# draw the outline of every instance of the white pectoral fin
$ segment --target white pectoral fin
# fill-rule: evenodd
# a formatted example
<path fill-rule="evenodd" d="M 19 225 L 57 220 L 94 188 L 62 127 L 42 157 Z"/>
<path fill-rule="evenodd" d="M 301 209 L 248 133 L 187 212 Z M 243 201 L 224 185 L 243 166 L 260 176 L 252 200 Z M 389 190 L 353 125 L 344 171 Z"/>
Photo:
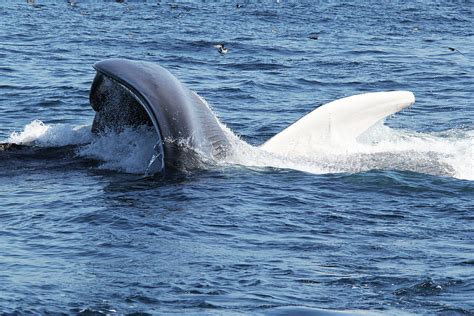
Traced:
<path fill-rule="evenodd" d="M 397 112 L 411 105 L 415 102 L 415 98 L 412 92 L 406 91 L 394 91 L 390 92 L 378 92 L 355 95 L 336 100 L 321 106 L 303 117 L 264 143 L 261 148 L 267 151 L 283 154 L 294 152 L 298 152 L 298 147 L 302 146 L 335 145 L 353 141 L 365 131 L 384 118 Z"/>

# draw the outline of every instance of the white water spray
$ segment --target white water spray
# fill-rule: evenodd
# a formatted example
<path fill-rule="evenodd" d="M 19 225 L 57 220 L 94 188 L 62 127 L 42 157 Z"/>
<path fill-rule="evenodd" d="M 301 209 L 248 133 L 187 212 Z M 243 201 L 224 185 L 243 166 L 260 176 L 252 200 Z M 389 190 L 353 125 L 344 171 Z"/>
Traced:
<path fill-rule="evenodd" d="M 90 126 L 82 126 L 72 127 L 66 124 L 45 124 L 39 120 L 35 120 L 25 126 L 23 131 L 19 132 L 13 132 L 5 142 L 23 145 L 33 145 L 43 147 L 53 147 L 71 145 L 86 143 L 90 141 L 92 137 L 90 130 Z"/>
<path fill-rule="evenodd" d="M 420 133 L 404 130 L 397 130 L 387 127 L 380 122 L 362 135 L 356 142 L 346 143 L 333 143 L 329 146 L 311 146 L 303 144 L 297 154 L 278 155 L 248 144 L 223 125 L 221 125 L 232 146 L 226 159 L 212 162 L 220 166 L 228 166 L 239 165 L 249 167 L 265 168 L 269 167 L 291 169 L 318 174 L 348 172 L 361 172 L 369 170 L 402 170 L 474 180 L 474 130 L 451 130 L 440 133 Z M 139 174 L 145 173 L 148 162 L 153 153 L 153 147 L 157 139 L 154 130 L 147 127 L 125 129 L 120 133 L 109 132 L 99 136 L 92 135 L 89 126 L 76 127 L 63 124 L 45 124 L 36 120 L 25 126 L 24 131 L 12 133 L 6 141 L 18 144 L 28 144 L 45 147 L 54 147 L 68 145 L 81 144 L 76 151 L 78 156 L 104 161 L 99 168 Z M 212 164 L 206 156 L 206 165 Z"/>
<path fill-rule="evenodd" d="M 474 131 L 452 130 L 442 133 L 419 133 L 411 131 L 391 129 L 380 122 L 361 136 L 357 142 L 347 142 L 333 143 L 329 146 L 321 146 L 313 147 L 308 144 L 302 144 L 297 154 L 288 153 L 284 155 L 280 155 L 268 152 L 258 147 L 254 147 L 239 139 L 233 134 L 229 137 L 233 146 L 232 153 L 221 163 L 230 164 L 237 164 L 252 167 L 268 167 L 293 169 L 316 174 L 350 172 L 361 172 L 371 170 L 402 170 L 474 180 Z"/>

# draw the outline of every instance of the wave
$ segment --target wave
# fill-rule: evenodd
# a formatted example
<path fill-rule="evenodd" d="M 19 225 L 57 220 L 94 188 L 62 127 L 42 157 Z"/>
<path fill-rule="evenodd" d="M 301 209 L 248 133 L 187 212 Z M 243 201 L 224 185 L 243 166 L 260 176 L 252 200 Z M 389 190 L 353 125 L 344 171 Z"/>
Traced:
<path fill-rule="evenodd" d="M 289 153 L 285 155 L 278 155 L 249 144 L 242 140 L 223 124 L 222 126 L 231 144 L 228 154 L 224 159 L 209 162 L 207 157 L 202 157 L 207 162 L 202 166 L 223 166 L 230 167 L 238 165 L 250 168 L 269 168 L 292 169 L 315 174 L 336 173 L 354 173 L 372 170 L 399 170 L 453 177 L 461 179 L 474 180 L 474 130 L 455 129 L 439 133 L 422 133 L 406 130 L 393 129 L 380 122 L 361 136 L 356 142 L 332 144 L 325 146 L 313 147 L 302 144 L 297 153 Z M 154 130 L 150 127 L 128 128 L 119 133 L 111 132 L 96 136 L 90 132 L 90 126 L 72 126 L 65 124 L 46 124 L 36 120 L 25 126 L 24 131 L 12 133 L 6 142 L 24 145 L 31 145 L 43 147 L 54 147 L 72 145 L 77 145 L 76 156 L 101 161 L 98 168 L 130 173 L 143 174 L 153 153 L 153 147 L 157 140 Z"/>
<path fill-rule="evenodd" d="M 70 145 L 75 145 L 89 142 L 92 137 L 89 126 L 79 126 L 73 127 L 66 124 L 54 124 L 48 125 L 39 120 L 35 120 L 25 126 L 23 131 L 11 133 L 9 138 L 4 141 L 6 142 L 21 145 L 33 145 L 41 147 L 56 147 Z"/>

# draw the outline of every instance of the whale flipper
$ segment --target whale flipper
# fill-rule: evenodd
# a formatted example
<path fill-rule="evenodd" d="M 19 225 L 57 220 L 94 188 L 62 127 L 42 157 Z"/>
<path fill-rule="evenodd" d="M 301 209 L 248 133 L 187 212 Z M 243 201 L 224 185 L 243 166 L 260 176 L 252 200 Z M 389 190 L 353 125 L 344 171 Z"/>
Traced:
<path fill-rule="evenodd" d="M 303 117 L 261 145 L 261 148 L 269 152 L 285 155 L 288 154 L 296 154 L 307 146 L 318 147 L 316 146 L 346 143 L 355 141 L 360 135 L 379 121 L 411 105 L 415 102 L 415 98 L 412 92 L 406 91 L 394 91 L 390 92 L 378 92 L 355 95 L 336 100 L 319 107 Z"/>

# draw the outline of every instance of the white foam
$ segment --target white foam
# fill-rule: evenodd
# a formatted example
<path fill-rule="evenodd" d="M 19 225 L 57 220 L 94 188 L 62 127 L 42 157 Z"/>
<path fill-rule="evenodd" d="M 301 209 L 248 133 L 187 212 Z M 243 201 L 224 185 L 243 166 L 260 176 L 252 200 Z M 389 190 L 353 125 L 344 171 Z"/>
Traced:
<path fill-rule="evenodd" d="M 474 180 L 474 158 L 473 154 L 474 140 L 474 131 L 453 130 L 443 133 L 419 133 L 411 131 L 390 129 L 381 122 L 368 131 L 357 141 L 343 142 L 326 146 L 311 147 L 302 143 L 297 155 L 290 153 L 280 156 L 249 145 L 233 135 L 229 135 L 233 148 L 230 155 L 221 163 L 228 164 L 237 164 L 252 167 L 271 167 L 292 169 L 319 174 L 323 173 L 360 172 L 374 169 L 395 170 L 402 170 L 454 177 L 462 179 Z"/>
<path fill-rule="evenodd" d="M 119 133 L 111 131 L 103 134 L 92 139 L 90 143 L 78 149 L 77 154 L 83 157 L 97 159 L 103 161 L 99 168 L 103 169 L 120 171 L 129 173 L 144 174 L 151 158 L 153 154 L 153 148 L 158 139 L 155 130 L 147 126 L 143 126 L 138 128 L 126 128 Z"/>
<path fill-rule="evenodd" d="M 54 124 L 48 125 L 39 120 L 35 120 L 25 126 L 23 131 L 19 132 L 13 132 L 6 141 L 10 143 L 48 147 L 71 145 L 89 142 L 92 137 L 89 126 L 79 126 L 75 127 L 65 124 Z"/>
<path fill-rule="evenodd" d="M 283 156 L 268 152 L 244 142 L 223 125 L 221 125 L 231 144 L 229 155 L 223 160 L 213 161 L 208 157 L 202 157 L 205 162 L 202 167 L 214 164 L 224 166 L 240 165 L 252 168 L 265 168 L 269 167 L 298 170 L 315 174 L 347 172 L 360 172 L 374 169 L 401 170 L 455 177 L 461 179 L 474 180 L 474 130 L 452 130 L 441 133 L 418 133 L 413 131 L 392 129 L 380 123 L 362 135 L 357 141 L 334 143 L 329 146 L 311 147 L 301 143 L 302 149 L 298 151 L 298 155 L 289 153 Z M 82 157 L 91 158 L 103 161 L 100 168 L 132 173 L 143 174 L 153 153 L 153 147 L 157 140 L 154 130 L 147 127 L 125 129 L 120 133 L 110 132 L 100 136 L 93 136 L 89 126 L 72 126 L 65 124 L 47 124 L 36 120 L 25 126 L 24 131 L 12 133 L 6 141 L 18 144 L 32 144 L 37 146 L 50 147 L 79 144 L 86 144 L 78 147 L 77 154 Z"/>
<path fill-rule="evenodd" d="M 31 145 L 43 147 L 55 147 L 69 145 L 84 145 L 78 147 L 76 152 L 79 157 L 91 158 L 103 161 L 99 168 L 125 172 L 143 174 L 152 155 L 153 147 L 157 140 L 156 133 L 154 130 L 147 127 L 141 127 L 136 129 L 130 128 L 126 128 L 122 133 L 109 132 L 99 136 L 93 135 L 90 131 L 90 126 L 73 126 L 65 124 L 46 124 L 38 120 L 35 120 L 25 126 L 22 132 L 13 132 L 4 142 L 27 145 Z"/>

